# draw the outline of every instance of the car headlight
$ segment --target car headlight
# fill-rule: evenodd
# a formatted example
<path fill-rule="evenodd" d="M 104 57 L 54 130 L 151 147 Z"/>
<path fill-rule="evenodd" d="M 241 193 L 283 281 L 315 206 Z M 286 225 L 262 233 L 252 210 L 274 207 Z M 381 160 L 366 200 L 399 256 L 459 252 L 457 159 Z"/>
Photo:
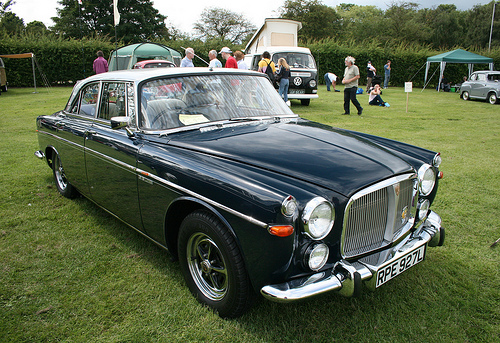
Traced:
<path fill-rule="evenodd" d="M 312 79 L 314 80 L 310 80 L 309 85 L 311 88 L 317 87 L 316 86 L 317 84 L 316 80 Z"/>
<path fill-rule="evenodd" d="M 316 197 L 307 203 L 302 214 L 302 220 L 305 232 L 308 236 L 315 240 L 321 239 L 327 236 L 332 229 L 335 217 L 334 205 L 322 197 Z"/>
<path fill-rule="evenodd" d="M 430 203 L 428 199 L 420 199 L 418 205 L 418 219 L 421 220 L 425 219 L 426 218 L 430 207 Z"/>
<path fill-rule="evenodd" d="M 309 268 L 314 271 L 320 270 L 326 263 L 328 259 L 329 255 L 329 249 L 326 244 L 320 243 L 322 244 L 317 244 L 310 247 L 306 253 L 306 261 Z"/>
<path fill-rule="evenodd" d="M 436 180 L 436 175 L 434 170 L 431 165 L 428 164 L 424 164 L 419 168 L 418 173 L 419 185 L 420 193 L 424 196 L 425 196 L 429 195 L 432 191 L 434 187 Z"/>

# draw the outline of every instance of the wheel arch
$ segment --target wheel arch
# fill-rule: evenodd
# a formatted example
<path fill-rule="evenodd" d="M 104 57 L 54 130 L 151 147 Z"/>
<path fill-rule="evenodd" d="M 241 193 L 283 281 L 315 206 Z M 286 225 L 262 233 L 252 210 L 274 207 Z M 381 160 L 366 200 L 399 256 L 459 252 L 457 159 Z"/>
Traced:
<path fill-rule="evenodd" d="M 180 197 L 173 202 L 169 207 L 166 213 L 165 222 L 165 239 L 168 250 L 170 251 L 174 259 L 177 260 L 178 256 L 177 242 L 180 228 L 182 221 L 191 213 L 198 210 L 205 210 L 215 215 L 234 237 L 241 251 L 241 247 L 234 231 L 232 227 L 223 215 L 215 208 L 199 199 L 192 197 Z"/>
<path fill-rule="evenodd" d="M 52 170 L 53 167 L 53 158 L 54 154 L 58 154 L 57 150 L 52 146 L 50 145 L 46 147 L 44 152 L 45 154 L 45 158 L 48 165 Z"/>
<path fill-rule="evenodd" d="M 493 90 L 490 90 L 487 95 L 487 101 L 491 103 L 490 100 L 490 98 L 493 94 L 496 98 L 495 104 L 496 103 L 500 102 L 499 101 L 499 94 L 497 94 L 497 92 Z"/>

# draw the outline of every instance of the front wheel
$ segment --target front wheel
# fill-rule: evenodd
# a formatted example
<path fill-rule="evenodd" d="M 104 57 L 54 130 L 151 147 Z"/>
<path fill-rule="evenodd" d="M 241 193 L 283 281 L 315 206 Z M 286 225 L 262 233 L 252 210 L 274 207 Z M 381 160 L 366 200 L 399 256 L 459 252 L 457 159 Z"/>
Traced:
<path fill-rule="evenodd" d="M 464 91 L 462 94 L 462 95 L 463 100 L 467 100 L 466 101 L 470 99 L 469 94 L 467 91 Z"/>
<path fill-rule="evenodd" d="M 488 100 L 490 104 L 496 104 L 498 102 L 498 98 L 495 93 L 490 93 L 488 96 Z"/>
<path fill-rule="evenodd" d="M 60 159 L 58 153 L 53 153 L 52 165 L 54 178 L 55 180 L 56 186 L 60 194 L 68 198 L 72 198 L 76 197 L 78 193 L 76 189 L 71 185 L 67 179 Z"/>
<path fill-rule="evenodd" d="M 309 106 L 310 103 L 310 99 L 301 99 L 301 105 L 304 106 Z"/>
<path fill-rule="evenodd" d="M 3 85 L 5 86 L 1 86 L 1 91 L 3 92 L 7 92 L 8 90 L 7 85 Z"/>
<path fill-rule="evenodd" d="M 190 290 L 197 299 L 219 313 L 222 318 L 234 318 L 243 314 L 251 304 L 252 292 L 243 259 L 234 238 L 227 228 L 222 224 L 218 218 L 209 212 L 202 210 L 190 213 L 181 224 L 178 241 L 179 261 L 184 278 Z"/>

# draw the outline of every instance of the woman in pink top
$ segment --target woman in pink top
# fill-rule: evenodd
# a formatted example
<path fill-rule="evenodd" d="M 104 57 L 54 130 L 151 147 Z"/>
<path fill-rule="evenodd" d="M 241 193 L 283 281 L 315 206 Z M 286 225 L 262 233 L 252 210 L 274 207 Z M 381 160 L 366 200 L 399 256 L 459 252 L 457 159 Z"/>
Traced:
<path fill-rule="evenodd" d="M 99 50 L 97 53 L 97 55 L 98 57 L 94 60 L 93 65 L 93 69 L 96 74 L 98 74 L 103 73 L 108 71 L 108 64 L 106 60 L 103 56 L 103 52 Z"/>

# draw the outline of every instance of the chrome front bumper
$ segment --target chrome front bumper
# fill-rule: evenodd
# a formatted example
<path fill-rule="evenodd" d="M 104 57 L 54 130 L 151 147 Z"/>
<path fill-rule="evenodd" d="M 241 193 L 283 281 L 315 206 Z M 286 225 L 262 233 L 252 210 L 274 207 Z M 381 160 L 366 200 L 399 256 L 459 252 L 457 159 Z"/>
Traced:
<path fill-rule="evenodd" d="M 441 226 L 441 217 L 431 210 L 427 219 L 420 225 L 418 229 L 400 243 L 388 250 L 362 259 L 353 263 L 343 260 L 336 263 L 333 269 L 317 273 L 307 277 L 289 281 L 284 283 L 264 286 L 260 291 L 263 296 L 271 300 L 281 302 L 287 302 L 302 299 L 332 291 L 336 291 L 345 296 L 356 296 L 360 294 L 363 282 L 371 290 L 376 289 L 376 276 L 378 272 L 408 253 L 425 245 L 432 247 L 443 245 L 444 241 L 444 230 Z"/>

